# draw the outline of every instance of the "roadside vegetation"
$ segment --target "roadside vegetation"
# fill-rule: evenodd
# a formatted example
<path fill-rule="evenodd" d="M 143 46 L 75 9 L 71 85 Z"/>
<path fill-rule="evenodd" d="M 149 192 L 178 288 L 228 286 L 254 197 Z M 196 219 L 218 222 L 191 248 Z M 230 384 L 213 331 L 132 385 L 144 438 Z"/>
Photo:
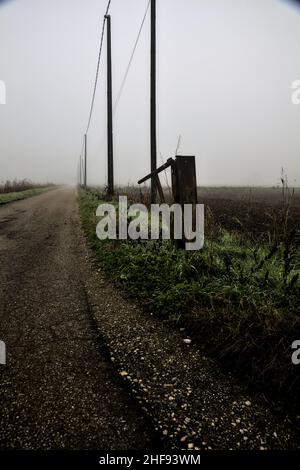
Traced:
<path fill-rule="evenodd" d="M 13 181 L 7 181 L 0 185 L 0 205 L 15 201 L 36 195 L 48 190 L 54 186 L 52 183 L 42 184 L 33 183 L 26 180 L 19 181 L 15 180 Z"/>
<path fill-rule="evenodd" d="M 173 325 L 184 327 L 187 333 L 203 352 L 216 358 L 255 391 L 263 391 L 270 400 L 279 403 L 289 404 L 290 410 L 299 414 L 300 375 L 297 367 L 291 363 L 291 344 L 296 339 L 300 339 L 300 270 L 299 227 L 294 226 L 290 216 L 293 193 L 285 186 L 281 205 L 274 213 L 267 232 L 257 240 L 251 233 L 244 232 L 241 221 L 237 221 L 238 230 L 228 230 L 219 223 L 210 209 L 206 206 L 205 231 L 205 244 L 203 250 L 196 252 L 188 252 L 176 249 L 171 241 L 100 241 L 96 235 L 97 218 L 95 214 L 102 197 L 101 192 L 94 189 L 86 191 L 80 190 L 79 196 L 82 224 L 90 246 L 94 250 L 97 262 L 108 275 L 131 296 L 139 300 L 148 312 Z"/>
<path fill-rule="evenodd" d="M 0 194 L 4 193 L 19 192 L 24 191 L 30 189 L 34 189 L 48 187 L 53 186 L 53 184 L 51 183 L 42 184 L 38 183 L 34 183 L 25 179 L 21 180 L 16 180 L 16 179 L 11 181 L 9 180 L 3 183 L 0 182 Z"/>

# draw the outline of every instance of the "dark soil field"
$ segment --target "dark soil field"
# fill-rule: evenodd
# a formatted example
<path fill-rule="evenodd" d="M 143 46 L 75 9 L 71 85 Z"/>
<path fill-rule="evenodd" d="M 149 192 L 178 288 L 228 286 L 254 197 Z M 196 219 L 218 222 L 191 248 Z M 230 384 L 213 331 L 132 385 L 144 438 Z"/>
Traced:
<path fill-rule="evenodd" d="M 232 230 L 240 232 L 246 232 L 252 237 L 265 238 L 274 230 L 274 226 L 279 222 L 283 212 L 286 208 L 288 203 L 288 219 L 287 221 L 289 230 L 296 230 L 299 235 L 300 225 L 300 189 L 290 190 L 283 192 L 283 188 L 251 188 L 239 187 L 235 188 L 225 187 L 217 188 L 199 188 L 198 193 L 199 203 L 205 204 L 206 210 L 209 208 L 216 223 L 228 230 Z M 283 228 L 277 226 L 277 229 Z"/>

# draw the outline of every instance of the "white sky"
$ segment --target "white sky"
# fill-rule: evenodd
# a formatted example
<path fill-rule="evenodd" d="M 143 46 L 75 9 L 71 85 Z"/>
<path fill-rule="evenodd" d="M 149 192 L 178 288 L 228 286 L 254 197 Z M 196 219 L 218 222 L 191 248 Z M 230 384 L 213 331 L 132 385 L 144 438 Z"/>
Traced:
<path fill-rule="evenodd" d="M 300 77 L 300 10 L 283 0 L 157 0 L 157 100 L 158 164 L 174 154 L 179 133 L 181 137 L 180 154 L 196 154 L 199 185 L 272 185 L 278 183 L 281 167 L 286 170 L 291 184 L 300 185 L 300 106 L 291 104 L 291 83 Z M 7 105 L 0 105 L 0 179 L 25 178 L 37 181 L 76 182 L 76 169 L 88 116 L 95 72 L 102 20 L 107 0 L 12 0 L 0 6 L 0 79 L 5 81 L 7 90 Z M 150 164 L 149 119 L 150 24 L 148 16 L 114 121 L 115 179 L 118 184 L 134 183 L 148 172 Z M 148 0 L 112 0 L 111 7 L 113 42 L 113 84 L 116 97 Z M 103 184 L 106 179 L 106 74 L 104 53 L 102 62 L 93 118 L 88 138 L 88 183 Z"/>

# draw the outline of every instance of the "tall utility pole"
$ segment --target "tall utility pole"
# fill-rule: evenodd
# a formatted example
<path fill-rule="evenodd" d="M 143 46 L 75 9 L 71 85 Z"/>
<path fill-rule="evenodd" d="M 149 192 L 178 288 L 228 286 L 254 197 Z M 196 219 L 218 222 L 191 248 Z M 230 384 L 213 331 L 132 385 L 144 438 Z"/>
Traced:
<path fill-rule="evenodd" d="M 87 134 L 85 134 L 84 139 L 85 144 L 84 146 L 85 150 L 84 159 L 84 186 L 86 189 L 87 185 Z"/>
<path fill-rule="evenodd" d="M 151 131 L 150 129 L 151 139 L 151 172 L 155 171 L 157 167 L 157 161 L 156 130 L 156 0 L 151 0 L 151 76 L 150 83 L 151 81 L 150 92 L 150 106 L 151 108 L 150 115 Z M 156 179 L 152 178 L 151 183 L 151 202 L 154 203 L 156 202 L 156 185 L 155 180 Z"/>
<path fill-rule="evenodd" d="M 112 196 L 114 192 L 114 179 L 113 156 L 113 129 L 112 106 L 112 69 L 111 46 L 111 19 L 110 15 L 106 15 L 107 25 L 107 157 L 108 179 L 108 186 L 107 190 L 108 196 Z"/>
<path fill-rule="evenodd" d="M 82 167 L 81 160 L 81 156 L 80 154 L 79 161 L 79 185 L 81 188 L 82 184 Z"/>
<path fill-rule="evenodd" d="M 81 172 L 82 180 L 81 178 L 82 183 L 81 183 L 83 187 L 84 183 L 84 158 L 81 157 L 80 164 L 81 162 Z"/>

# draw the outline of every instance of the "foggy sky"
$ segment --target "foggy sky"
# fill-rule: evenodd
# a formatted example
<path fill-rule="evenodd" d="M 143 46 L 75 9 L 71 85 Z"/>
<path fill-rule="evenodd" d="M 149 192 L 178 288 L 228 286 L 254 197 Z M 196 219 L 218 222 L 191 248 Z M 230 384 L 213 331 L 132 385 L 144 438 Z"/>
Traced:
<path fill-rule="evenodd" d="M 158 164 L 174 155 L 179 134 L 181 134 L 180 154 L 196 155 L 198 185 L 274 185 L 278 183 L 281 167 L 285 169 L 291 185 L 300 185 L 300 107 L 291 103 L 291 83 L 300 77 L 300 11 L 293 3 L 277 0 L 157 0 L 157 106 Z M 0 4 L 0 80 L 6 81 L 7 105 L 0 105 L 0 180 L 22 178 L 38 181 L 76 183 L 77 165 L 88 117 L 96 66 L 102 20 L 107 0 L 12 0 Z M 150 164 L 149 124 L 150 24 L 148 15 L 136 53 L 114 120 L 115 179 L 118 184 L 134 183 L 148 172 Z M 112 0 L 111 7 L 113 43 L 113 88 L 115 97 L 121 83 L 148 0 Z M 106 180 L 106 77 L 104 48 L 94 112 L 88 137 L 88 183 L 103 184 Z"/>

